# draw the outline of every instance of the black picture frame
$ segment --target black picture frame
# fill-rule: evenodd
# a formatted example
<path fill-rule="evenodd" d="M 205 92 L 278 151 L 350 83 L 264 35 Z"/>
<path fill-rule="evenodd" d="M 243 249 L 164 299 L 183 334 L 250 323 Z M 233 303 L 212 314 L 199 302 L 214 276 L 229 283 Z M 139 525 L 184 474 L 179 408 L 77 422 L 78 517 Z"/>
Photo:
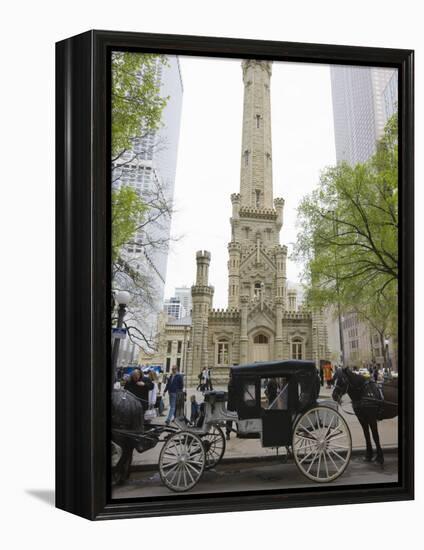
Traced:
<path fill-rule="evenodd" d="M 56 46 L 56 309 L 57 320 L 56 341 L 56 507 L 92 520 L 312 506 L 403 500 L 414 499 L 414 355 L 413 226 L 414 130 L 413 51 L 407 50 L 203 37 L 101 31 L 93 30 L 59 42 Z M 399 362 L 402 366 L 399 419 L 399 480 L 397 484 L 342 487 L 320 486 L 319 490 L 307 489 L 207 496 L 190 494 L 138 501 L 111 501 L 109 495 L 108 439 L 110 346 L 109 305 L 110 237 L 109 134 L 110 99 L 108 95 L 110 51 L 114 49 L 216 57 L 253 58 L 299 62 L 396 67 L 399 71 L 399 195 L 400 217 L 399 240 L 401 272 L 399 300 Z"/>

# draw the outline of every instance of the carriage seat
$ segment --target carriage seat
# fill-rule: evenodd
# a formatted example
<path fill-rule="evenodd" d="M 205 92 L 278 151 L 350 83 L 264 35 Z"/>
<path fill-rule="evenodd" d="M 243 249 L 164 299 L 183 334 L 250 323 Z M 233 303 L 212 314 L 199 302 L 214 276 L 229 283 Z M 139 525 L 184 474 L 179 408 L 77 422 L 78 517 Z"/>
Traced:
<path fill-rule="evenodd" d="M 228 399 L 228 392 L 221 390 L 209 390 L 211 391 L 206 391 L 204 394 L 204 398 L 205 402 L 213 403 L 222 402 L 226 402 Z"/>

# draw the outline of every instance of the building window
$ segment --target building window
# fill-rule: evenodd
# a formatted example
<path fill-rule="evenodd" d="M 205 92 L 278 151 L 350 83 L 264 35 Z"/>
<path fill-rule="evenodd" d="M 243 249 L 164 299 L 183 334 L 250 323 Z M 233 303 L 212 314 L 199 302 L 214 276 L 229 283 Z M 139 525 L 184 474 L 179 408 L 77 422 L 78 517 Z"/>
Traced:
<path fill-rule="evenodd" d="M 254 285 L 254 297 L 257 299 L 259 299 L 262 291 L 262 283 L 258 282 L 257 281 Z"/>
<path fill-rule="evenodd" d="M 244 156 L 245 166 L 248 166 L 249 152 L 250 151 L 246 150 L 244 152 Z"/>
<path fill-rule="evenodd" d="M 260 119 L 261 117 L 258 113 L 256 116 L 256 128 L 260 128 Z"/>
<path fill-rule="evenodd" d="M 260 190 L 255 190 L 256 207 L 257 208 L 261 207 L 260 206 L 260 194 L 261 194 Z"/>
<path fill-rule="evenodd" d="M 172 352 L 172 341 L 168 341 L 167 344 L 167 352 L 168 354 Z"/>
<path fill-rule="evenodd" d="M 171 357 L 167 357 L 166 360 L 166 372 L 169 372 L 170 371 L 171 361 Z"/>
<path fill-rule="evenodd" d="M 268 344 L 268 337 L 263 334 L 259 334 L 254 337 L 254 343 L 257 344 Z"/>
<path fill-rule="evenodd" d="M 218 365 L 228 365 L 229 363 L 229 346 L 228 342 L 224 341 L 219 341 L 217 345 L 218 347 L 217 352 L 217 361 Z"/>
<path fill-rule="evenodd" d="M 299 338 L 294 338 L 291 345 L 292 349 L 292 358 L 296 360 L 301 360 L 302 358 L 302 340 Z"/>
<path fill-rule="evenodd" d="M 180 354 L 182 350 L 182 341 L 178 341 L 177 346 L 177 353 Z"/>
<path fill-rule="evenodd" d="M 181 358 L 177 358 L 176 361 L 176 366 L 178 371 L 180 371 L 181 363 Z"/>

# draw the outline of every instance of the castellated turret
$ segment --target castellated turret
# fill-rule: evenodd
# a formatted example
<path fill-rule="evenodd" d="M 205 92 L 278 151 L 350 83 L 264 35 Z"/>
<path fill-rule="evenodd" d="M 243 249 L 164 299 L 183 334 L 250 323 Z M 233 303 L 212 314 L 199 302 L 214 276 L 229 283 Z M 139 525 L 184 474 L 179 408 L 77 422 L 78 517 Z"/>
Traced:
<path fill-rule="evenodd" d="M 276 198 L 275 197 L 274 202 L 275 209 L 277 213 L 276 226 L 280 229 L 282 228 L 283 224 L 283 214 L 284 204 L 285 202 L 283 198 Z"/>
<path fill-rule="evenodd" d="M 208 367 L 208 320 L 213 301 L 214 288 L 208 284 L 209 280 L 209 269 L 211 258 L 210 252 L 206 251 L 196 251 L 196 258 L 197 269 L 196 276 L 196 284 L 192 286 L 191 290 L 192 298 L 192 336 L 190 360 L 191 364 L 190 368 L 192 376 L 196 377 L 203 368 Z"/>
<path fill-rule="evenodd" d="M 239 308 L 240 288 L 240 272 L 241 250 L 241 245 L 237 242 L 230 242 L 228 245 L 229 256 L 228 265 L 228 304 L 229 308 Z"/>

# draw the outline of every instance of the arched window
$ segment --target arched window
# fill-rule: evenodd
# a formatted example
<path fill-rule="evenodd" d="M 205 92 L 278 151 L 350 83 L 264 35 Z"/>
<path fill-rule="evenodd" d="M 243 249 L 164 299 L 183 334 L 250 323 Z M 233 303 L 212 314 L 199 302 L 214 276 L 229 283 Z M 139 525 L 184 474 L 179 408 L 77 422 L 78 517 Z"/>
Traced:
<path fill-rule="evenodd" d="M 228 365 L 229 363 L 229 343 L 225 340 L 219 340 L 217 343 L 217 364 L 220 365 Z"/>
<path fill-rule="evenodd" d="M 268 344 L 268 337 L 263 334 L 259 334 L 254 337 L 254 343 L 257 344 Z"/>
<path fill-rule="evenodd" d="M 303 342 L 301 338 L 297 337 L 292 339 L 291 348 L 292 346 L 292 358 L 297 360 L 301 360 L 302 358 L 302 354 Z"/>
<path fill-rule="evenodd" d="M 260 282 L 256 282 L 254 285 L 254 294 L 255 298 L 259 298 L 261 293 L 262 288 L 262 284 Z"/>

